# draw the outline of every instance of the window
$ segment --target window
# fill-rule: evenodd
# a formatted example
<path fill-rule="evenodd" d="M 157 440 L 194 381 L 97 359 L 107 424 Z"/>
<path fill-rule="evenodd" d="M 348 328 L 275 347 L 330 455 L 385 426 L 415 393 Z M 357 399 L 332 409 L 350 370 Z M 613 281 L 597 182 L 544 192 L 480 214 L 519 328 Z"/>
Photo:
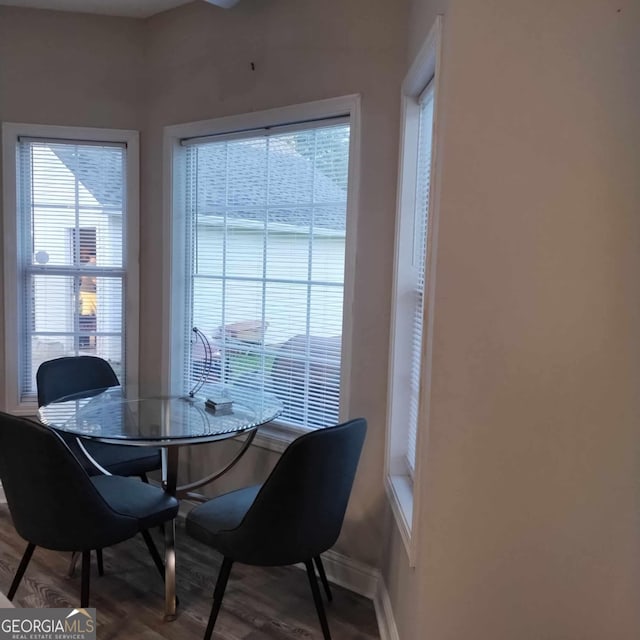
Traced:
<path fill-rule="evenodd" d="M 431 310 L 430 297 L 434 275 L 433 260 L 435 243 L 432 177 L 433 155 L 434 108 L 437 78 L 436 65 L 440 25 L 438 21 L 410 69 L 403 86 L 403 123 L 400 161 L 398 211 L 396 231 L 396 246 L 389 381 L 389 405 L 386 465 L 388 495 L 412 564 L 415 560 L 416 523 L 419 492 L 412 489 L 419 483 L 420 467 L 420 452 L 424 450 L 425 433 L 428 416 L 430 361 Z"/>
<path fill-rule="evenodd" d="M 68 355 L 95 355 L 108 360 L 122 381 L 126 381 L 130 364 L 126 346 L 137 326 L 128 322 L 138 314 L 126 306 L 127 287 L 135 287 L 135 270 L 127 258 L 127 249 L 137 237 L 129 238 L 130 218 L 136 219 L 127 190 L 133 171 L 129 170 L 131 140 L 114 141 L 80 137 L 75 130 L 64 130 L 74 136 L 54 135 L 58 132 L 46 127 L 48 135 L 30 134 L 28 126 L 4 125 L 5 158 L 13 154 L 14 160 L 4 175 L 10 194 L 5 201 L 5 229 L 15 240 L 15 249 L 7 253 L 5 269 L 15 274 L 14 285 L 8 287 L 5 314 L 9 329 L 7 339 L 7 369 L 17 361 L 19 370 L 6 373 L 17 382 L 8 391 L 7 402 L 18 407 L 34 405 L 36 395 L 35 374 L 42 361 Z"/>
<path fill-rule="evenodd" d="M 266 127 L 222 130 L 214 135 L 178 138 L 176 152 L 174 215 L 174 254 L 182 257 L 173 267 L 180 275 L 174 283 L 174 390 L 181 393 L 195 392 L 205 398 L 221 385 L 275 393 L 285 406 L 278 422 L 290 427 L 318 428 L 338 423 L 341 411 L 341 377 L 343 366 L 343 340 L 349 163 L 352 127 L 346 114 L 281 126 L 277 118 Z"/>
<path fill-rule="evenodd" d="M 410 265 L 407 260 L 407 278 L 413 290 L 411 295 L 413 302 L 412 325 L 407 337 L 410 337 L 410 365 L 408 371 L 407 402 L 408 406 L 407 427 L 407 444 L 405 458 L 408 474 L 413 478 L 415 471 L 417 434 L 420 409 L 420 395 L 422 376 L 422 359 L 424 347 L 424 319 L 426 284 L 427 250 L 429 243 L 429 199 L 432 155 L 433 111 L 434 86 L 432 80 L 418 99 L 419 110 L 418 123 L 416 188 L 413 210 L 413 249 L 410 255 Z"/>

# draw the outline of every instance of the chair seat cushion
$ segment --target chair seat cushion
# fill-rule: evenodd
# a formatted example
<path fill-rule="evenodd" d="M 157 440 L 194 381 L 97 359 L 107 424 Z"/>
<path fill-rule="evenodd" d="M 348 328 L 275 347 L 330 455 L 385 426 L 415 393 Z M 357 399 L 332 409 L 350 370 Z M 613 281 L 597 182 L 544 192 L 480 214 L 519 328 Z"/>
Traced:
<path fill-rule="evenodd" d="M 186 529 L 188 533 L 198 540 L 211 546 L 216 546 L 216 537 L 220 532 L 235 529 L 240 523 L 261 488 L 259 484 L 224 494 L 194 508 L 188 515 L 186 521 Z"/>
<path fill-rule="evenodd" d="M 145 483 L 136 479 L 119 476 L 109 476 L 104 475 L 91 477 L 91 481 L 103 498 L 113 510 L 123 515 L 133 517 L 138 519 L 141 530 L 150 528 L 172 519 L 177 515 L 179 503 L 176 499 L 159 488 Z"/>
<path fill-rule="evenodd" d="M 83 440 L 83 444 L 92 457 L 103 467 L 108 471 L 116 475 L 133 476 L 138 476 L 161 468 L 161 458 L 160 451 L 155 448 L 110 444 L 87 440 Z"/>

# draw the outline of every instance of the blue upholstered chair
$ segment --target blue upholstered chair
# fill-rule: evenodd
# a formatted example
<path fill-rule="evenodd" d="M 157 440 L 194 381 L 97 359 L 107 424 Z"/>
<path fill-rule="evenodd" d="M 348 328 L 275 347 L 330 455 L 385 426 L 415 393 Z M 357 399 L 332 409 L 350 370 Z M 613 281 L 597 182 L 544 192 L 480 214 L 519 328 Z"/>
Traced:
<path fill-rule="evenodd" d="M 187 517 L 186 528 L 189 535 L 221 552 L 223 559 L 214 592 L 212 608 L 204 638 L 210 640 L 233 563 L 237 562 L 261 566 L 279 566 L 304 562 L 325 640 L 330 640 L 330 633 L 314 569 L 315 563 L 329 600 L 331 593 L 320 555 L 335 544 L 339 535 L 366 433 L 366 420 L 359 418 L 339 425 L 311 432 L 300 437 L 289 445 L 264 484 L 233 491 L 213 499 L 193 509 Z"/>
<path fill-rule="evenodd" d="M 109 363 L 101 358 L 90 356 L 73 356 L 54 359 L 42 363 L 38 369 L 36 378 L 39 407 L 48 404 L 70 395 L 91 396 L 103 390 L 120 384 L 116 375 Z M 111 474 L 125 476 L 138 476 L 147 482 L 147 473 L 161 468 L 161 455 L 159 449 L 103 443 L 85 439 L 83 445 L 92 457 Z M 95 468 L 81 451 L 73 435 L 62 435 L 63 439 L 78 458 L 90 475 L 98 473 Z"/>
<path fill-rule="evenodd" d="M 49 428 L 31 421 L 0 412 L 0 477 L 14 524 L 18 534 L 29 542 L 8 593 L 9 600 L 13 598 L 36 546 L 58 551 L 77 551 L 82 553 L 81 608 L 89 605 L 90 549 L 102 549 L 142 533 L 154 561 L 160 573 L 164 576 L 164 567 L 148 530 L 176 517 L 179 502 L 162 490 L 133 478 L 101 475 L 90 477 L 59 435 Z"/>

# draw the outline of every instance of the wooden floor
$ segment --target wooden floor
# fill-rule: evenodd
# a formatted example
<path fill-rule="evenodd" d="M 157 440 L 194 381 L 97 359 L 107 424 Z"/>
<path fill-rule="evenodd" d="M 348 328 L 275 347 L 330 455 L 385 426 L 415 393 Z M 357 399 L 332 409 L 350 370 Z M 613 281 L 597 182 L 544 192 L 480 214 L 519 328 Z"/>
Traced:
<path fill-rule="evenodd" d="M 213 588 L 221 558 L 217 553 L 190 538 L 179 528 L 177 536 L 178 588 L 180 603 L 177 620 L 167 623 L 163 621 L 163 585 L 140 536 L 104 551 L 105 575 L 98 578 L 96 567 L 92 569 L 90 606 L 97 608 L 98 640 L 188 640 L 202 638 L 209 612 Z M 263 569 L 241 565 L 234 565 L 214 634 L 214 640 L 299 640 L 323 639 L 321 633 L 305 572 L 293 567 Z M 79 571 L 71 579 L 67 575 L 69 555 L 37 548 L 14 600 L 17 607 L 66 607 L 79 605 L 80 580 Z M 333 640 L 372 640 L 379 637 L 372 601 L 333 585 L 334 600 L 326 608 Z M 7 591 L 26 544 L 15 532 L 6 505 L 0 505 L 0 591 Z M 157 532 L 152 534 L 159 545 L 160 537 Z"/>

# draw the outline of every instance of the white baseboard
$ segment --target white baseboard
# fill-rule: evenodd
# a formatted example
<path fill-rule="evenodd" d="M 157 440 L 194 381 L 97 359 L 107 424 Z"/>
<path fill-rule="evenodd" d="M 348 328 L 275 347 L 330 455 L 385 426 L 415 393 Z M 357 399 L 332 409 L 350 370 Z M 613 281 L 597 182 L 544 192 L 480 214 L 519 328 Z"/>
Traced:
<path fill-rule="evenodd" d="M 348 589 L 372 600 L 376 615 L 381 640 L 400 640 L 395 621 L 389 595 L 379 570 L 331 550 L 322 555 L 323 562 L 328 578 L 331 582 Z M 298 567 L 304 569 L 301 563 Z"/>
<path fill-rule="evenodd" d="M 377 588 L 375 596 L 373 600 L 381 640 L 401 640 L 397 628 L 389 595 L 382 576 L 380 576 L 377 584 Z"/>
<path fill-rule="evenodd" d="M 332 582 L 347 589 L 373 600 L 377 591 L 377 586 L 381 576 L 377 570 L 365 564 L 350 558 L 333 550 L 330 550 L 322 554 L 322 559 L 328 579 Z"/>

